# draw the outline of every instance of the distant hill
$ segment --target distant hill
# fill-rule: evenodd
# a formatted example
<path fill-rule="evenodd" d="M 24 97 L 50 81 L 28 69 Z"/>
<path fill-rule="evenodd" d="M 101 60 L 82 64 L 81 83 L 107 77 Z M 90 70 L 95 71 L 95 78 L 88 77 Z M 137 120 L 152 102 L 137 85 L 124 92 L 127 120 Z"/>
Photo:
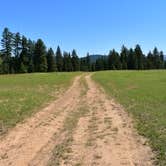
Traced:
<path fill-rule="evenodd" d="M 106 58 L 108 56 L 103 55 L 95 54 L 94 55 L 90 55 L 90 59 L 91 63 L 97 62 L 96 61 L 96 60 L 102 57 Z"/>

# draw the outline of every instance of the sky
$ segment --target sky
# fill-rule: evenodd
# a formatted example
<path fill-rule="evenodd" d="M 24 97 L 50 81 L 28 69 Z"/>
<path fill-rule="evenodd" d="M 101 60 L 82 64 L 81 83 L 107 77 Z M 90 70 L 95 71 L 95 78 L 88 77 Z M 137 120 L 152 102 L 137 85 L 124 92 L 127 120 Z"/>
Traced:
<path fill-rule="evenodd" d="M 62 50 L 70 51 L 74 48 L 80 56 L 84 56 L 88 52 L 91 54 L 107 54 L 114 47 L 118 52 L 123 44 L 128 47 L 134 47 L 137 43 L 141 45 L 141 47 L 145 53 L 157 46 L 158 48 L 166 53 L 166 0 L 0 0 L 0 33 L 2 33 L 4 27 L 8 27 L 13 32 L 19 32 L 32 40 L 36 40 L 39 38 L 43 39 L 47 47 L 51 47 L 55 50 L 58 44 Z"/>

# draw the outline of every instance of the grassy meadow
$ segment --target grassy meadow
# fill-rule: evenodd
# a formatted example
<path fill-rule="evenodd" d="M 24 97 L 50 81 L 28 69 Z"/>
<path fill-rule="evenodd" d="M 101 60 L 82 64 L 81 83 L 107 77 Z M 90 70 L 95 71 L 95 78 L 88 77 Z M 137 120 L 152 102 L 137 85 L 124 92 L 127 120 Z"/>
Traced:
<path fill-rule="evenodd" d="M 93 79 L 99 83 L 104 88 L 106 92 L 118 102 L 123 105 L 126 110 L 133 115 L 133 118 L 137 120 L 135 124 L 140 134 L 141 134 L 148 138 L 153 149 L 157 154 L 157 159 L 158 165 L 166 165 L 166 71 L 158 70 L 153 70 L 151 71 L 113 71 L 97 72 L 93 75 Z"/>
<path fill-rule="evenodd" d="M 29 74 L 7 75 L 0 75 L 0 120 L 1 124 L 5 129 L 13 126 L 18 122 L 22 121 L 25 117 L 29 116 L 33 113 L 38 110 L 52 100 L 56 98 L 57 94 L 63 91 L 71 84 L 73 79 L 79 73 L 36 73 L 34 74 Z"/>

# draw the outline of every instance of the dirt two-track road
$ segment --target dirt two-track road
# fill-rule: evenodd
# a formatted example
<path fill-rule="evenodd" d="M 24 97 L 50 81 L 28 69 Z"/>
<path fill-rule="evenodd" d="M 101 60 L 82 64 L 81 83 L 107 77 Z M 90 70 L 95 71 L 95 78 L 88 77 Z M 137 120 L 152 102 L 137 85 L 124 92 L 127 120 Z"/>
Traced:
<path fill-rule="evenodd" d="M 136 130 L 133 127 L 132 120 L 119 104 L 117 104 L 107 96 L 101 88 L 97 84 L 92 81 L 90 73 L 75 78 L 72 86 L 63 94 L 59 98 L 44 109 L 37 113 L 32 117 L 27 119 L 22 123 L 19 124 L 0 139 L 0 166 L 44 166 L 48 165 L 75 166 L 117 166 L 121 165 L 126 166 L 146 166 L 153 165 L 152 158 L 154 157 L 150 148 L 146 144 L 146 140 L 137 134 Z"/>

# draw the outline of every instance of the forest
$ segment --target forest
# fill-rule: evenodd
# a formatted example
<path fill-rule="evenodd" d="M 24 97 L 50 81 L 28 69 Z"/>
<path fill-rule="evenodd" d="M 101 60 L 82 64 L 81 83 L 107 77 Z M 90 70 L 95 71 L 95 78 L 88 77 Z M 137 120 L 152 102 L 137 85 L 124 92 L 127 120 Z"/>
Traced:
<path fill-rule="evenodd" d="M 63 51 L 63 53 L 58 45 L 55 51 L 51 48 L 47 48 L 43 40 L 39 39 L 35 41 L 28 38 L 18 32 L 16 33 L 11 32 L 8 28 L 4 28 L 2 35 L 1 41 L 0 60 L 0 74 L 24 73 L 43 72 L 60 72 L 83 71 L 90 71 L 113 70 L 137 70 L 160 69 L 166 69 L 166 62 L 164 59 L 164 55 L 163 51 L 159 51 L 156 47 L 146 55 L 143 52 L 140 45 L 138 44 L 133 48 L 128 48 L 123 45 L 119 54 L 115 49 L 110 50 L 108 55 L 102 56 L 95 61 L 96 62 L 91 62 L 89 53 L 84 57 L 80 58 L 75 49 L 71 52 Z"/>

